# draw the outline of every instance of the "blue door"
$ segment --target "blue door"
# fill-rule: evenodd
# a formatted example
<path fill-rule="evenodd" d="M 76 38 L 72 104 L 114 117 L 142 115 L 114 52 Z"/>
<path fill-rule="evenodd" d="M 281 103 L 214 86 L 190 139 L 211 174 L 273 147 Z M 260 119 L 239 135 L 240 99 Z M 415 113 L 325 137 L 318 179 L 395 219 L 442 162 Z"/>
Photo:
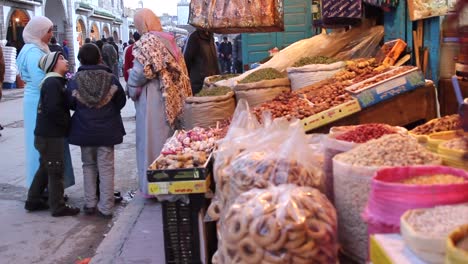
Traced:
<path fill-rule="evenodd" d="M 262 33 L 242 33 L 242 57 L 244 68 L 252 63 L 257 62 L 268 57 L 269 55 L 268 51 L 275 47 L 282 49 L 299 40 L 311 37 L 312 35 L 312 25 L 311 0 L 284 0 L 284 18 L 285 30 L 284 32 Z"/>

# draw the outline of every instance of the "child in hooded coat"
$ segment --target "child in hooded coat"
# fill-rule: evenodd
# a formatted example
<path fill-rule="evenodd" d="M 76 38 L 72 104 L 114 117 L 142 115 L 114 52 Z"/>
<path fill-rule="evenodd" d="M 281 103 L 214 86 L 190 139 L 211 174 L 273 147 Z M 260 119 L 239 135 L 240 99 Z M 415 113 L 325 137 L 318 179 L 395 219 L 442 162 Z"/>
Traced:
<path fill-rule="evenodd" d="M 71 109 L 76 112 L 72 115 L 69 143 L 80 146 L 83 165 L 85 199 L 84 214 L 93 214 L 97 212 L 101 217 L 112 218 L 114 202 L 114 146 L 123 142 L 125 131 L 120 111 L 126 104 L 126 95 L 118 79 L 112 74 L 112 70 L 101 64 L 102 58 L 99 48 L 94 44 L 89 43 L 82 46 L 78 54 L 81 66 L 69 84 L 67 90 L 67 97 Z M 96 194 L 96 182 L 98 176 L 100 196 Z"/>

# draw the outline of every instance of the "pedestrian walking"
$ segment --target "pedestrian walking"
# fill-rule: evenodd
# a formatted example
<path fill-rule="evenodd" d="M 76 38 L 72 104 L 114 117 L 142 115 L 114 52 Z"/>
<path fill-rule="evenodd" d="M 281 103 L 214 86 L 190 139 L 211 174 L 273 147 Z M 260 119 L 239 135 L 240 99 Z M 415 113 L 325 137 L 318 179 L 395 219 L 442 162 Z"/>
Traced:
<path fill-rule="evenodd" d="M 190 78 L 192 91 L 193 95 L 197 93 L 202 89 L 205 77 L 219 74 L 220 72 L 218 65 L 217 53 L 214 41 L 213 33 L 202 29 L 196 29 L 189 37 L 186 45 L 185 46 L 184 55 L 185 61 Z"/>
<path fill-rule="evenodd" d="M 40 94 L 40 84 L 43 80 L 45 76 L 45 72 L 39 67 L 39 61 L 42 56 L 50 52 L 48 44 L 52 36 L 53 23 L 47 18 L 43 16 L 34 16 L 28 23 L 24 29 L 23 34 L 23 38 L 26 43 L 19 54 L 17 60 L 18 69 L 22 80 L 26 82 L 24 90 L 23 107 L 24 123 L 25 143 L 26 161 L 25 165 L 26 169 L 26 187 L 29 188 L 36 172 L 39 167 L 39 153 L 34 146 L 34 132 L 36 125 L 37 110 Z M 75 181 L 68 143 L 64 143 L 65 175 L 65 188 L 74 185 Z"/>
<path fill-rule="evenodd" d="M 118 67 L 118 52 L 117 54 L 118 49 L 116 48 L 109 42 L 105 39 L 102 39 L 103 43 L 102 50 L 102 59 L 105 64 L 110 69 L 111 69 L 114 75 L 118 78 L 119 78 L 118 71 L 116 68 Z"/>
<path fill-rule="evenodd" d="M 52 216 L 56 217 L 65 216 L 71 216 L 79 213 L 80 209 L 65 204 L 64 197 L 64 147 L 69 130 L 70 118 L 70 112 L 67 105 L 65 95 L 65 85 L 66 83 L 65 74 L 68 70 L 68 63 L 61 52 L 53 52 L 42 56 L 39 62 L 39 66 L 46 74 L 44 79 L 40 87 L 40 97 L 37 110 L 37 119 L 34 134 L 35 135 L 34 146 L 40 154 L 40 163 L 28 192 L 27 200 L 25 203 L 25 209 L 29 211 L 47 210 L 50 206 Z M 48 204 L 43 199 L 43 194 L 46 188 L 48 188 Z"/>
<path fill-rule="evenodd" d="M 58 44 L 56 39 L 53 35 L 50 40 L 49 49 L 52 52 L 62 52 L 60 53 L 64 54 L 63 48 Z"/>
<path fill-rule="evenodd" d="M 98 47 L 94 44 L 85 44 L 79 49 L 78 58 L 81 64 L 78 71 L 69 83 L 67 90 L 67 97 L 70 108 L 75 111 L 72 117 L 69 137 L 70 143 L 81 147 L 81 152 L 84 181 L 85 204 L 84 209 L 85 214 L 97 214 L 106 218 L 112 218 L 114 203 L 114 146 L 123 142 L 125 131 L 120 111 L 125 106 L 126 100 L 125 93 L 120 83 L 107 66 L 100 65 L 101 55 Z M 97 187 L 96 183 L 99 176 L 99 198 L 96 193 Z"/>
<path fill-rule="evenodd" d="M 66 60 L 70 59 L 69 58 L 69 50 L 68 43 L 65 39 L 63 42 L 63 47 L 62 47 L 64 52 L 65 53 L 63 53 Z"/>
<path fill-rule="evenodd" d="M 124 52 L 124 60 L 123 73 L 125 81 L 127 82 L 129 77 L 129 70 L 133 68 L 133 65 L 134 57 L 132 53 L 133 51 L 134 43 L 138 41 L 140 38 L 141 37 L 139 33 L 137 32 L 133 32 L 134 42 L 131 40 L 128 42 L 131 43 L 130 46 L 128 46 Z"/>
<path fill-rule="evenodd" d="M 137 29 L 142 35 L 139 41 L 134 44 L 133 51 L 135 58 L 133 67 L 130 71 L 127 87 L 130 97 L 135 101 L 136 115 L 136 136 L 137 162 L 140 190 L 148 196 L 146 170 L 150 164 L 160 153 L 165 142 L 173 133 L 174 129 L 179 128 L 178 124 L 183 108 L 185 98 L 192 95 L 189 79 L 183 56 L 178 47 L 173 35 L 162 31 L 162 27 L 159 19 L 150 9 L 144 8 L 136 11 L 134 23 Z"/>
<path fill-rule="evenodd" d="M 221 65 L 223 74 L 224 73 L 230 73 L 231 71 L 232 48 L 232 46 L 231 42 L 229 42 L 227 37 L 223 37 L 223 41 L 219 46 L 219 55 L 221 59 Z"/>
<path fill-rule="evenodd" d="M 4 60 L 2 47 L 0 45 L 0 101 L 2 97 L 2 94 L 3 86 L 5 71 L 5 62 Z M 0 130 L 3 130 L 3 128 L 0 123 Z M 0 135 L 1 137 L 1 132 Z"/>

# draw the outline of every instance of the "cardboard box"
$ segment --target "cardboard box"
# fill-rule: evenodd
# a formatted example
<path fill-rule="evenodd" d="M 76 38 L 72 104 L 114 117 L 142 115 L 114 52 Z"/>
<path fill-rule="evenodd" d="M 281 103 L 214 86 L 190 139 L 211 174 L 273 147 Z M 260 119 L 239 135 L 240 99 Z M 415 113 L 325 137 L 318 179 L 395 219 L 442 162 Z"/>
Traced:
<path fill-rule="evenodd" d="M 373 264 L 427 264 L 417 257 L 405 244 L 403 239 L 400 234 L 377 234 L 375 235 L 371 235 L 370 240 L 370 259 Z"/>
<path fill-rule="evenodd" d="M 185 194 L 206 193 L 210 188 L 211 180 L 211 176 L 208 176 L 205 180 L 183 181 L 161 182 L 148 182 L 148 193 L 152 195 L 171 194 Z"/>
<path fill-rule="evenodd" d="M 351 91 L 353 87 L 361 84 L 361 82 L 347 88 L 345 89 L 349 92 L 358 100 L 362 108 L 368 107 L 389 99 L 398 95 L 415 89 L 421 87 L 425 85 L 425 80 L 424 75 L 419 69 L 415 68 L 408 71 L 394 76 L 390 78 L 368 86 L 355 92 Z M 364 82 L 377 78 L 381 75 L 378 75 L 362 82 Z M 382 74 L 392 73 L 390 71 Z"/>
<path fill-rule="evenodd" d="M 212 154 L 210 154 L 205 163 L 202 167 L 185 168 L 175 169 L 157 169 L 155 164 L 158 159 L 162 158 L 161 154 L 150 166 L 147 170 L 147 178 L 148 182 L 163 182 L 186 181 L 193 181 L 202 180 L 206 179 L 211 172 L 212 158 Z"/>
<path fill-rule="evenodd" d="M 355 99 L 352 100 L 345 103 L 334 107 L 327 110 L 311 116 L 301 120 L 304 126 L 304 129 L 307 131 L 314 129 L 332 122 L 360 111 L 361 109 L 359 102 Z"/>

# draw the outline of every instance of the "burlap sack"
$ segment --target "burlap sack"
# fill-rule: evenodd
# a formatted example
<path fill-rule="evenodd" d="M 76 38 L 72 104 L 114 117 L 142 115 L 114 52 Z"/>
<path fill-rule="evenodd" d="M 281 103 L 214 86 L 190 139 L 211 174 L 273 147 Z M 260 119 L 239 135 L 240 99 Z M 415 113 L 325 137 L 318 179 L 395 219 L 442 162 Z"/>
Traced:
<path fill-rule="evenodd" d="M 282 79 L 265 80 L 253 83 L 237 84 L 234 89 L 237 102 L 241 99 L 245 99 L 248 103 L 250 107 L 254 107 L 267 101 L 274 99 L 278 95 L 284 92 L 291 91 L 290 82 L 288 78 L 280 78 Z"/>
<path fill-rule="evenodd" d="M 231 118 L 235 109 L 235 103 L 234 92 L 229 92 L 228 94 L 220 96 L 194 97 L 190 97 L 186 98 L 184 108 L 183 118 L 182 122 L 185 129 L 190 129 L 196 126 L 205 128 L 216 126 L 217 121 L 222 121 Z"/>
<path fill-rule="evenodd" d="M 341 70 L 346 66 L 346 62 L 337 62 L 330 64 L 313 64 L 307 65 L 300 67 L 291 67 L 287 68 L 288 76 L 291 82 L 291 89 L 294 91 L 299 89 L 305 87 L 309 86 L 315 83 L 333 76 L 335 74 Z"/>

